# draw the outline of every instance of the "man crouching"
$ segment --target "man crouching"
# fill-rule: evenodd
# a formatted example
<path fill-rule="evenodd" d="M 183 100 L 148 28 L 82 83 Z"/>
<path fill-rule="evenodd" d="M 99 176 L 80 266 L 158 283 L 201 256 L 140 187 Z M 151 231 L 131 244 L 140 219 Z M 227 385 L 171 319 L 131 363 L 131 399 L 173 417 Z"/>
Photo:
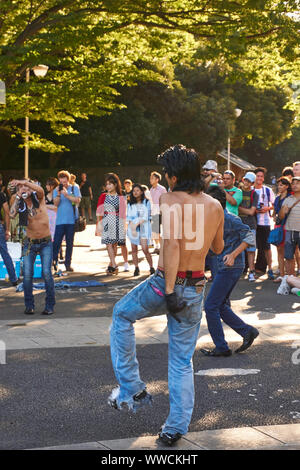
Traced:
<path fill-rule="evenodd" d="M 168 379 L 170 406 L 169 415 L 159 435 L 160 439 L 166 444 L 171 445 L 183 435 L 187 433 L 194 406 L 193 356 L 199 332 L 205 283 L 204 268 L 207 253 L 210 247 L 215 253 L 221 253 L 223 249 L 223 233 L 224 215 L 220 203 L 203 193 L 204 185 L 200 175 L 200 161 L 196 152 L 181 145 L 177 145 L 168 149 L 158 157 L 158 161 L 163 167 L 166 179 L 170 188 L 170 192 L 160 197 L 160 208 L 162 215 L 163 244 L 159 257 L 158 268 L 155 273 L 124 296 L 114 307 L 111 331 L 111 356 L 115 374 L 119 384 L 109 397 L 109 404 L 118 410 L 125 405 L 135 411 L 140 407 L 152 401 L 152 397 L 146 390 L 146 386 L 140 377 L 136 351 L 133 323 L 138 319 L 167 313 L 169 342 L 168 369 Z"/>
<path fill-rule="evenodd" d="M 44 190 L 39 186 L 27 180 L 13 180 L 10 184 L 16 186 L 17 191 L 10 210 L 10 217 L 13 218 L 19 214 L 20 225 L 25 226 L 27 236 L 24 241 L 23 250 L 23 274 L 24 278 L 23 283 L 24 288 L 25 314 L 34 314 L 33 280 L 34 264 L 37 255 L 40 254 L 42 267 L 42 274 L 45 282 L 46 294 L 46 303 L 45 308 L 42 314 L 47 315 L 53 314 L 53 310 L 55 303 L 55 297 L 54 282 L 51 271 L 52 261 L 52 244 L 47 211 L 45 200 Z"/>

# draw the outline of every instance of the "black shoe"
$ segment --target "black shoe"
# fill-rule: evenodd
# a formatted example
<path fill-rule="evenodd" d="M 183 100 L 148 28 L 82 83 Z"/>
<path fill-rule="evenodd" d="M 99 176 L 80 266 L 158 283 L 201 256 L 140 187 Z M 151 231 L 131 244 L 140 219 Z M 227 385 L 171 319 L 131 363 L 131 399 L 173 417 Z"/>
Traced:
<path fill-rule="evenodd" d="M 162 441 L 165 445 L 170 446 L 171 446 L 181 438 L 183 436 L 179 433 L 172 434 L 165 432 L 160 432 L 159 435 L 159 440 Z"/>
<path fill-rule="evenodd" d="M 153 400 L 151 395 L 145 390 L 144 390 L 140 392 L 139 392 L 132 397 L 135 403 L 134 408 L 136 410 L 140 407 L 144 405 L 149 404 L 151 405 Z M 120 408 L 119 406 L 118 408 L 117 399 L 119 395 L 119 386 L 112 391 L 112 392 L 108 399 L 108 402 L 109 406 L 117 410 L 119 410 L 127 403 L 125 402 L 120 404 Z"/>
<path fill-rule="evenodd" d="M 225 351 L 220 351 L 216 349 L 210 350 L 204 349 L 200 349 L 200 350 L 205 356 L 216 357 L 227 357 L 232 355 L 232 351 L 229 349 Z"/>
<path fill-rule="evenodd" d="M 74 269 L 70 266 L 66 266 L 65 268 L 67 272 L 74 272 Z"/>
<path fill-rule="evenodd" d="M 44 312 L 43 310 L 42 315 L 51 315 L 55 312 L 52 310 L 48 310 L 44 309 Z"/>
<path fill-rule="evenodd" d="M 256 328 L 252 327 L 252 328 L 248 334 L 244 337 L 242 345 L 235 351 L 235 353 L 239 353 L 244 351 L 250 347 L 255 339 L 259 334 L 259 332 Z"/>
<path fill-rule="evenodd" d="M 137 402 L 138 402 L 146 398 L 147 395 L 149 395 L 147 391 L 146 390 L 142 390 L 144 391 L 138 393 L 133 396 L 133 400 Z"/>
<path fill-rule="evenodd" d="M 134 276 L 136 276 L 140 275 L 140 272 L 139 267 L 136 267 L 134 272 Z"/>
<path fill-rule="evenodd" d="M 25 308 L 24 314 L 26 314 L 30 315 L 35 313 L 34 310 L 34 309 L 29 308 Z"/>
<path fill-rule="evenodd" d="M 53 267 L 55 272 L 57 272 L 58 268 L 57 267 L 57 262 L 55 261 L 53 261 Z"/>
<path fill-rule="evenodd" d="M 155 272 L 155 270 L 152 266 L 150 269 L 150 275 L 154 274 Z"/>
<path fill-rule="evenodd" d="M 16 287 L 17 285 L 18 287 L 18 281 L 14 281 L 16 282 L 12 282 L 12 286 Z"/>
<path fill-rule="evenodd" d="M 143 391 L 139 392 L 133 396 L 133 399 L 135 403 L 133 407 L 134 410 L 136 411 L 142 407 L 146 405 L 152 405 L 153 401 L 151 394 L 150 394 L 144 389 Z"/>

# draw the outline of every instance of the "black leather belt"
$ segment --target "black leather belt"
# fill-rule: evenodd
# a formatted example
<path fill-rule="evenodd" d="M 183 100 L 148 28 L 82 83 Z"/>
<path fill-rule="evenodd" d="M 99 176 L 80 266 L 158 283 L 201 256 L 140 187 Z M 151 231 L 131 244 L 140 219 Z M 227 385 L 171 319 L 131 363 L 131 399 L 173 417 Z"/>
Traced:
<path fill-rule="evenodd" d="M 200 281 L 202 281 L 203 285 L 206 283 L 206 277 L 204 276 L 199 277 L 195 278 L 188 276 L 185 278 L 178 276 L 176 278 L 175 284 L 178 285 L 194 286 L 200 284 Z M 155 273 L 155 275 L 160 276 L 158 277 L 165 278 L 164 271 L 163 271 L 159 269 L 157 269 Z M 187 272 L 190 273 L 190 271 Z"/>
<path fill-rule="evenodd" d="M 28 240 L 30 244 L 40 244 L 46 242 L 51 241 L 51 237 L 49 234 L 49 236 L 39 239 L 32 239 L 27 237 L 26 240 Z"/>

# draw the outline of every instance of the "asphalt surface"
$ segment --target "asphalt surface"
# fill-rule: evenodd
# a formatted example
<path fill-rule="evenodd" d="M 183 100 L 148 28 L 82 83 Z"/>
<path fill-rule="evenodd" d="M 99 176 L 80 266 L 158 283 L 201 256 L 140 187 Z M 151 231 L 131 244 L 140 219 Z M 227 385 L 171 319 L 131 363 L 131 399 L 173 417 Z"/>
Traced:
<path fill-rule="evenodd" d="M 107 398 L 112 388 L 116 385 L 110 361 L 109 347 L 48 349 L 7 352 L 7 364 L 1 367 L 1 408 L 0 449 L 20 449 L 140 436 L 156 434 L 168 414 L 167 365 L 167 344 L 141 345 L 137 347 L 141 375 L 148 385 L 148 390 L 154 397 L 153 407 L 141 410 L 136 414 L 110 409 L 107 404 Z M 228 358 L 205 358 L 198 349 L 194 358 L 194 370 L 229 368 L 254 369 L 260 371 L 254 375 L 212 377 L 195 375 L 195 390 L 196 400 L 190 432 L 235 427 L 294 423 L 300 420 L 300 384 L 299 365 L 293 365 L 291 359 L 293 351 L 290 341 L 278 344 L 272 343 L 251 346 L 247 353 L 236 354 Z"/>
<path fill-rule="evenodd" d="M 148 385 L 148 391 L 154 395 L 154 404 L 152 408 L 142 410 L 136 415 L 110 409 L 107 404 L 107 397 L 116 384 L 111 364 L 109 347 L 104 346 L 14 350 L 7 351 L 6 364 L 0 366 L 0 449 L 24 449 L 156 434 L 168 413 L 167 368 L 167 344 L 139 344 L 137 348 L 142 377 Z M 226 358 L 206 358 L 197 350 L 194 357 L 194 371 L 215 368 L 232 368 L 257 369 L 257 374 L 212 377 L 195 375 L 196 402 L 190 432 L 248 426 L 296 423 L 300 418 L 300 381 L 299 366 L 292 363 L 292 341 L 269 341 L 253 345 L 246 353 Z M 98 280 L 105 283 L 103 287 L 89 288 L 84 291 L 74 288 L 57 292 L 54 318 L 76 318 L 111 317 L 114 304 L 129 290 L 148 275 L 148 265 L 142 260 L 141 267 L 142 276 L 134 279 L 132 264 L 130 273 L 122 272 L 122 257 L 117 257 L 121 267 L 119 277 L 107 277 L 104 272 L 108 262 L 105 249 L 92 245 L 92 228 L 77 236 L 79 246 L 74 249 L 74 274 L 57 278 L 56 281 Z M 236 313 L 251 314 L 256 313 L 261 320 L 272 319 L 283 313 L 296 313 L 300 311 L 299 299 L 295 296 L 281 296 L 276 294 L 277 286 L 263 276 L 255 284 L 241 279 L 232 295 L 232 306 Z M 29 320 L 24 314 L 23 295 L 0 280 L 0 320 Z M 35 291 L 36 313 L 30 320 L 45 319 L 40 314 L 44 307 L 44 291 Z M 156 254 L 153 258 L 155 267 L 158 259 Z"/>

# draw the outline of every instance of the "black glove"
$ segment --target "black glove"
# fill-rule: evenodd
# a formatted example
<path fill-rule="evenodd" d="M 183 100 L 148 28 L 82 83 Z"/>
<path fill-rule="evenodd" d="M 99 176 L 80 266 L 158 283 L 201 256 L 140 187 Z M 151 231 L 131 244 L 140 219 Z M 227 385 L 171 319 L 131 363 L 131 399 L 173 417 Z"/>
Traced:
<path fill-rule="evenodd" d="M 169 314 L 174 317 L 174 319 L 180 323 L 181 323 L 181 320 L 177 317 L 176 313 L 177 313 L 183 310 L 187 304 L 186 301 L 177 298 L 177 296 L 176 292 L 174 292 L 170 294 L 165 294 L 166 301 Z"/>

